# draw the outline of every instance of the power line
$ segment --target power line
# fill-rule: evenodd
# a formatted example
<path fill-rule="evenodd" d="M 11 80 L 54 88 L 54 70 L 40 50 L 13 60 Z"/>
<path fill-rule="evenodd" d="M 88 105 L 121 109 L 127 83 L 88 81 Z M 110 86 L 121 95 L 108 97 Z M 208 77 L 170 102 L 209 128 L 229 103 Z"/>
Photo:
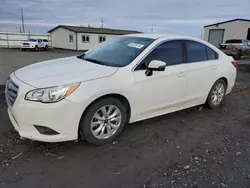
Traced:
<path fill-rule="evenodd" d="M 22 32 L 25 33 L 24 22 L 23 13 L 23 9 L 21 9 L 21 14 L 22 28 Z"/>

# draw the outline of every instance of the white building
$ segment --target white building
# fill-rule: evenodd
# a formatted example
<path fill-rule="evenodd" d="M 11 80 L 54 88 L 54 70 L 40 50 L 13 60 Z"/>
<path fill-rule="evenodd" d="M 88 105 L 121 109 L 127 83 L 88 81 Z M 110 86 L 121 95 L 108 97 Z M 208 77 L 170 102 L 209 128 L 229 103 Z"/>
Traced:
<path fill-rule="evenodd" d="M 250 20 L 244 19 L 233 19 L 235 20 L 230 20 L 213 24 L 205 26 L 204 27 L 204 40 L 209 42 L 214 45 L 218 47 L 219 45 L 220 44 L 226 40 L 231 39 L 246 39 L 250 40 Z"/>
<path fill-rule="evenodd" d="M 76 26 L 72 26 L 60 25 L 56 27 L 47 32 L 51 33 L 52 47 L 64 49 L 77 50 L 75 51 L 82 50 L 88 50 L 101 43 L 105 41 L 118 35 L 123 35 L 128 34 L 139 33 L 138 31 L 122 30 L 115 29 L 101 28 L 84 27 Z"/>

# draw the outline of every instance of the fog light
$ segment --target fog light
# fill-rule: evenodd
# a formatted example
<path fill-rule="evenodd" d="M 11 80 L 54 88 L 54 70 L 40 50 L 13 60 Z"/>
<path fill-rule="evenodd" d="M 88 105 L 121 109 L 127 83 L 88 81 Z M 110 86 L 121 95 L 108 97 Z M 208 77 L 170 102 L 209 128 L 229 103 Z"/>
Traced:
<path fill-rule="evenodd" d="M 34 127 L 38 130 L 40 134 L 49 135 L 58 135 L 59 133 L 54 130 L 47 127 L 43 126 L 34 125 Z"/>

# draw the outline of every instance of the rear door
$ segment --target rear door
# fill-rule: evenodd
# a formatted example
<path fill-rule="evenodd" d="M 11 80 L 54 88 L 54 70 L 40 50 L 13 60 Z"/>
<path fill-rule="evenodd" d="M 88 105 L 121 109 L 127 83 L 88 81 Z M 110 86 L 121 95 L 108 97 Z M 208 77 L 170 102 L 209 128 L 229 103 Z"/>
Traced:
<path fill-rule="evenodd" d="M 217 53 L 212 50 L 212 49 L 201 43 L 194 41 L 186 41 L 186 49 L 187 75 L 187 92 L 188 100 L 191 104 L 204 102 L 209 92 L 214 81 L 214 78 L 217 72 L 219 66 L 218 57 Z"/>

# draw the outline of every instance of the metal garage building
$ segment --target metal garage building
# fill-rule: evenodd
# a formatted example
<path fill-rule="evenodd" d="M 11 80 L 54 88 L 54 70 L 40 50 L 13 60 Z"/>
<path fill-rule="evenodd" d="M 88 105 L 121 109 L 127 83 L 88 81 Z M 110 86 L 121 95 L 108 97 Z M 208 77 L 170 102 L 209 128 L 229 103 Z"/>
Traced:
<path fill-rule="evenodd" d="M 246 39 L 250 40 L 250 20 L 246 19 L 241 19 L 237 18 L 239 19 L 235 19 L 217 23 L 205 26 L 204 27 L 204 40 L 209 42 L 214 45 L 218 47 L 219 45 L 220 44 L 226 40 L 231 39 Z"/>
<path fill-rule="evenodd" d="M 128 34 L 139 33 L 138 31 L 122 30 L 103 28 L 84 27 L 76 26 L 72 26 L 60 25 L 56 27 L 47 32 L 51 33 L 52 47 L 65 49 L 76 50 L 76 51 L 81 50 L 88 50 L 101 43 L 118 35 L 123 35 Z"/>

